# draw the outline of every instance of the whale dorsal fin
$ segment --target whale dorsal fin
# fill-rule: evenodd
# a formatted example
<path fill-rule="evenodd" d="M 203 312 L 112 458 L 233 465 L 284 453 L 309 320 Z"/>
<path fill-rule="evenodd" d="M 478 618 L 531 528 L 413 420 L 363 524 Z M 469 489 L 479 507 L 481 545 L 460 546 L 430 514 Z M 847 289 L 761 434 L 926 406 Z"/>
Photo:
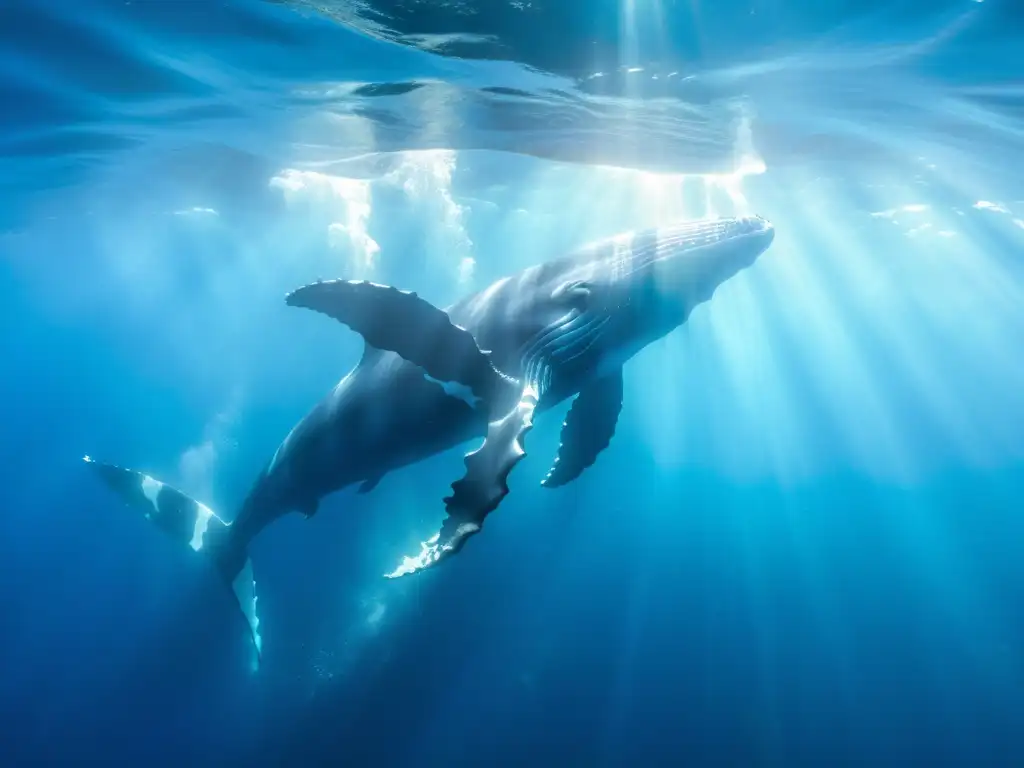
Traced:
<path fill-rule="evenodd" d="M 549 488 L 559 487 L 572 481 L 593 464 L 600 453 L 607 448 L 614 434 L 623 399 L 623 387 L 622 368 L 592 382 L 581 391 L 572 404 L 561 430 L 561 443 L 555 461 L 542 485 Z"/>
<path fill-rule="evenodd" d="M 456 382 L 470 388 L 476 396 L 489 403 L 499 394 L 504 394 L 515 382 L 495 369 L 488 354 L 483 352 L 469 331 L 453 323 L 447 313 L 412 292 L 364 281 L 332 280 L 313 283 L 295 290 L 286 297 L 287 305 L 312 309 L 334 318 L 362 335 L 368 347 L 397 353 L 406 360 L 420 367 L 431 377 L 442 382 Z"/>

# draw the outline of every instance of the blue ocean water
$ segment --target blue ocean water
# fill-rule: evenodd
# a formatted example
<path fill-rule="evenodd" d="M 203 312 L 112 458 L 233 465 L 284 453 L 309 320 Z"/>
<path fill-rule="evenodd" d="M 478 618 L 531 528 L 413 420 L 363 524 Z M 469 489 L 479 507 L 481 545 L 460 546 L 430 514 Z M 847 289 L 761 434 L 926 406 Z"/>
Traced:
<path fill-rule="evenodd" d="M 1020 765 L 1024 760 L 1024 573 L 1020 564 L 1024 478 L 1024 14 L 1008 0 L 805 4 L 655 0 L 508 2 L 76 0 L 3 0 L 0 4 L 0 413 L 0 509 L 0 755 L 5 765 L 837 766 Z M 776 241 L 754 266 L 729 281 L 677 331 L 628 363 L 619 429 L 598 463 L 565 489 L 541 489 L 569 403 L 539 419 L 506 501 L 458 557 L 431 572 L 389 582 L 380 576 L 435 529 L 468 445 L 387 476 L 370 495 L 347 489 L 327 499 L 313 518 L 285 517 L 253 543 L 265 658 L 251 671 L 244 627 L 205 565 L 132 515 L 82 467 L 84 453 L 150 472 L 232 517 L 256 474 L 294 423 L 358 361 L 363 345 L 355 333 L 283 303 L 285 293 L 318 277 L 358 277 L 415 290 L 438 306 L 593 238 L 688 218 L 757 213 L 774 222 Z"/>

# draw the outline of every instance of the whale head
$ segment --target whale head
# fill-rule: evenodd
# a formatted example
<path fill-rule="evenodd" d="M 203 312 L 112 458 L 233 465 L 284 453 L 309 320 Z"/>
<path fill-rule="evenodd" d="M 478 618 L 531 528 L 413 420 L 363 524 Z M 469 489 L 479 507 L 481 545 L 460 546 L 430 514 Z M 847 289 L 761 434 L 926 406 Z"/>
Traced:
<path fill-rule="evenodd" d="M 581 378 L 616 369 L 641 349 L 684 323 L 696 306 L 709 300 L 721 284 L 755 262 L 774 240 L 774 226 L 759 216 L 742 217 L 694 221 L 614 236 L 590 244 L 548 268 L 545 275 L 543 321 L 523 347 L 524 362 L 542 359 L 566 392 L 575 389 Z"/>
<path fill-rule="evenodd" d="M 718 287 L 742 270 L 752 265 L 774 240 L 774 227 L 766 220 L 758 216 L 740 217 L 687 223 L 642 233 L 633 240 L 631 251 L 636 276 L 619 287 L 619 297 L 634 304 L 641 314 L 635 321 L 659 338 L 684 322 L 695 307 L 711 299 Z"/>

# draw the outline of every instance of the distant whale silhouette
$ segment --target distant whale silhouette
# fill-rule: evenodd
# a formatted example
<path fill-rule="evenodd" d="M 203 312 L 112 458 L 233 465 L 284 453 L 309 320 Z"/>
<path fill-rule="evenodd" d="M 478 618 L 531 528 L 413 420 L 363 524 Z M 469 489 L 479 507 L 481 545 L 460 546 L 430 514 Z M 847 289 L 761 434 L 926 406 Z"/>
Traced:
<path fill-rule="evenodd" d="M 683 324 L 697 305 L 709 299 L 719 285 L 756 260 L 774 240 L 774 228 L 759 216 L 691 222 L 603 239 L 566 256 L 504 278 L 442 311 L 412 293 L 368 282 L 336 280 L 313 283 L 288 294 L 286 302 L 331 316 L 363 335 L 367 347 L 358 365 L 292 429 L 258 477 L 233 523 L 228 523 L 203 504 L 147 474 L 84 458 L 109 486 L 172 538 L 206 555 L 232 590 L 249 626 L 258 654 L 261 648 L 249 543 L 266 525 L 294 509 L 312 517 L 322 497 L 357 482 L 361 493 L 371 491 L 386 473 L 483 435 L 483 444 L 465 457 L 465 476 L 453 483 L 441 529 L 387 576 L 393 578 L 428 568 L 457 553 L 508 493 L 507 477 L 524 453 L 523 442 L 536 414 L 576 395 L 562 428 L 558 455 L 543 484 L 553 488 L 570 482 L 591 466 L 613 436 L 623 397 L 622 366 L 639 350 Z"/>

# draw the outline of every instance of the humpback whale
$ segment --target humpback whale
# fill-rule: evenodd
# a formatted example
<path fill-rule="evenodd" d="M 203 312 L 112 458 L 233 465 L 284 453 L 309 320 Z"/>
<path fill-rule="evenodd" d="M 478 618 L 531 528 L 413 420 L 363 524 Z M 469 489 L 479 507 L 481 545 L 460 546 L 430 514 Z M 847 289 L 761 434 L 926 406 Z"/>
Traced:
<path fill-rule="evenodd" d="M 286 303 L 324 314 L 362 335 L 366 344 L 361 360 L 288 434 L 256 478 L 242 506 L 230 523 L 204 504 L 147 474 L 85 457 L 86 462 L 112 490 L 173 539 L 205 555 L 236 598 L 259 656 L 261 647 L 253 570 L 247 551 L 249 542 L 274 520 L 294 510 L 313 517 L 322 497 L 357 483 L 360 494 L 371 491 L 385 474 L 475 438 L 484 440 L 465 457 L 465 472 L 444 501 L 446 515 L 438 531 L 386 575 L 392 579 L 429 568 L 457 554 L 508 494 L 507 476 L 523 456 L 534 416 L 575 396 L 562 427 L 557 455 L 542 485 L 552 489 L 570 483 L 596 461 L 613 437 L 623 400 L 623 365 L 640 350 L 685 323 L 694 308 L 710 299 L 719 285 L 754 262 L 774 239 L 774 227 L 760 216 L 695 221 L 615 236 L 585 245 L 570 254 L 508 276 L 446 308 L 438 308 L 412 292 L 364 281 L 333 280 L 313 282 L 286 295 Z"/>

